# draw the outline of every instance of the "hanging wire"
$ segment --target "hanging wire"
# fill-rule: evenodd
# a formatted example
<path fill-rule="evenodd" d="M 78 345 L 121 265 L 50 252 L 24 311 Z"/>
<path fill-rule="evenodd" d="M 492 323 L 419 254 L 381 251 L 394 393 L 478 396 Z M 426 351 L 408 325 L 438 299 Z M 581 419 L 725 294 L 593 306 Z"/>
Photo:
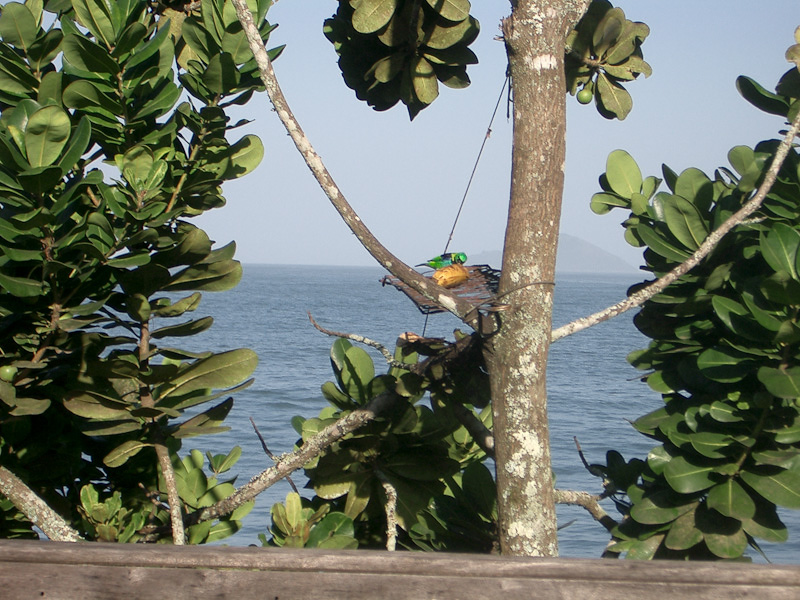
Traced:
<path fill-rule="evenodd" d="M 510 80 L 510 72 L 507 70 L 506 76 L 491 117 L 486 133 L 482 142 L 472 170 L 463 195 L 453 224 L 443 251 L 443 254 L 447 252 L 452 239 L 467 197 L 479 163 L 486 144 L 492 133 L 492 126 L 505 92 Z M 422 335 L 425 336 L 428 323 L 429 315 L 426 312 Z"/>
<path fill-rule="evenodd" d="M 510 74 L 507 73 L 496 104 L 486 133 L 481 145 L 466 187 L 445 247 L 443 253 L 447 253 L 450 244 L 453 238 L 455 230 L 477 169 L 479 163 L 486 144 L 491 135 L 493 122 L 495 118 L 504 95 L 505 90 L 510 80 Z"/>

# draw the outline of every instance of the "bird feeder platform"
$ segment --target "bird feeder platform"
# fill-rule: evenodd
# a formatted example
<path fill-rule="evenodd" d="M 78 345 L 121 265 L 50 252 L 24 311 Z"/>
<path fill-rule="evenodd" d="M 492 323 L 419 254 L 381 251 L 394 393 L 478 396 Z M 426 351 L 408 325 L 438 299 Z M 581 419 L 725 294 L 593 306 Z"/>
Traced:
<path fill-rule="evenodd" d="M 467 280 L 457 286 L 449 288 L 450 292 L 476 306 L 491 302 L 496 296 L 501 272 L 488 265 L 464 265 L 469 274 Z M 427 315 L 446 311 L 409 287 L 395 276 L 387 275 L 380 280 L 383 285 L 391 285 L 408 296 L 421 312 Z M 425 276 L 430 278 L 430 274 Z"/>

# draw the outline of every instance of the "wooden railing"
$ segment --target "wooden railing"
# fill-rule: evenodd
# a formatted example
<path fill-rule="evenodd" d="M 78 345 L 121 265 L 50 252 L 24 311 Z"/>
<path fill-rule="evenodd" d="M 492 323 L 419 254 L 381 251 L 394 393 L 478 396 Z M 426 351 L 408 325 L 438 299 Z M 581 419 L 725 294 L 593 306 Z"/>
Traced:
<path fill-rule="evenodd" d="M 133 598 L 201 600 L 205 598 L 262 599 L 456 599 L 514 600 L 524 598 L 571 600 L 664 600 L 668 599 L 711 600 L 743 599 L 786 600 L 800 598 L 800 567 L 733 563 L 692 563 L 607 560 L 503 558 L 498 556 L 404 552 L 297 550 L 248 547 L 179 547 L 156 545 L 114 544 L 0 540 L 0 599 L 9 600 L 36 598 L 81 600 Z"/>

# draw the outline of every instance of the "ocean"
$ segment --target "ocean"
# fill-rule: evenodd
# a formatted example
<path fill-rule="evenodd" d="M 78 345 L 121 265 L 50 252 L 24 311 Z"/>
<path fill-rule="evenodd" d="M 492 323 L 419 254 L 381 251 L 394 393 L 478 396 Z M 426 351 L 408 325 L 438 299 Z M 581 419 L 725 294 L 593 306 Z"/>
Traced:
<path fill-rule="evenodd" d="M 240 485 L 271 465 L 251 424 L 251 417 L 274 455 L 291 451 L 298 437 L 289 422 L 293 416 L 314 417 L 326 404 L 319 387 L 333 377 L 328 354 L 334 339 L 317 331 L 308 320 L 308 312 L 323 328 L 362 335 L 393 349 L 398 334 L 409 331 L 421 334 L 426 319 L 404 294 L 379 282 L 385 272 L 373 267 L 245 265 L 243 279 L 235 289 L 222 293 L 205 293 L 195 316 L 212 315 L 215 321 L 211 329 L 181 345 L 187 349 L 220 351 L 242 347 L 251 348 L 260 356 L 253 386 L 235 395 L 234 407 L 225 423 L 232 428 L 226 433 L 186 439 L 182 451 L 195 448 L 223 454 L 238 444 L 244 451 L 233 471 Z M 553 467 L 558 488 L 602 492 L 600 481 L 584 469 L 574 444 L 577 437 L 588 462 L 604 462 L 606 451 L 616 449 L 626 458 L 645 458 L 653 443 L 630 427 L 629 422 L 661 406 L 660 396 L 650 390 L 624 358 L 630 351 L 645 347 L 648 340 L 634 328 L 631 312 L 553 343 L 548 366 L 548 400 Z M 556 284 L 553 322 L 555 327 L 624 299 L 627 288 L 638 281 L 635 273 L 630 275 L 608 274 L 559 274 Z M 580 507 L 558 506 L 559 525 L 570 524 L 559 531 L 559 548 L 562 557 L 598 558 L 609 540 L 605 530 Z M 231 545 L 259 544 L 258 535 L 268 529 L 270 507 L 292 490 L 284 480 L 261 494 L 240 532 L 222 542 Z M 790 531 L 789 543 L 761 545 L 772 562 L 800 563 L 800 514 L 787 512 L 781 514 Z M 426 335 L 452 337 L 452 331 L 464 326 L 450 314 L 430 315 Z M 378 373 L 384 370 L 382 355 L 370 349 Z M 618 515 L 610 500 L 602 504 L 612 517 Z M 300 488 L 305 481 L 300 471 L 293 477 Z"/>

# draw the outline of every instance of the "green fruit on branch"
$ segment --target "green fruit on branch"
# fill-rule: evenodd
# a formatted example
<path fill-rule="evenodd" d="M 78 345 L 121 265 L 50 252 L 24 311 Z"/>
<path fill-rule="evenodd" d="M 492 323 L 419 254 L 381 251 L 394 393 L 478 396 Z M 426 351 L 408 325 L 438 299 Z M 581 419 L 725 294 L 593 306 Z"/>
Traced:
<path fill-rule="evenodd" d="M 576 95 L 577 99 L 580 104 L 587 104 L 591 102 L 594 96 L 592 90 L 586 87 L 581 90 Z"/>
<path fill-rule="evenodd" d="M 0 380 L 7 382 L 13 382 L 14 379 L 18 371 L 17 367 L 10 365 L 5 365 L 0 368 Z"/>

